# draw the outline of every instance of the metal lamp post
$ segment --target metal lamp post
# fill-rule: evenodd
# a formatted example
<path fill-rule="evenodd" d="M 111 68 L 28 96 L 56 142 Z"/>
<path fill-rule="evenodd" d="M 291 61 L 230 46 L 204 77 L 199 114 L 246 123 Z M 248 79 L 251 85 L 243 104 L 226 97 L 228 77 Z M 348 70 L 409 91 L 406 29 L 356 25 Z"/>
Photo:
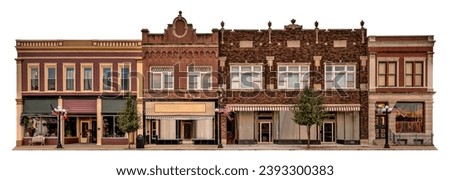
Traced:
<path fill-rule="evenodd" d="M 384 148 L 390 148 L 389 141 L 388 143 L 389 139 L 389 114 L 392 112 L 393 108 L 388 106 L 388 105 L 383 106 L 385 107 L 377 107 L 378 112 L 380 112 L 384 114 L 385 114 L 385 143 Z"/>
<path fill-rule="evenodd" d="M 61 113 L 66 113 L 66 109 L 64 109 L 60 106 L 57 106 L 59 107 L 53 109 L 53 111 L 57 113 L 58 118 L 57 119 L 57 144 L 56 148 L 63 148 L 62 144 L 61 143 L 61 134 L 60 125 Z"/>
<path fill-rule="evenodd" d="M 223 146 L 221 140 L 221 122 L 220 109 L 221 105 L 220 105 L 223 98 L 222 95 L 223 93 L 221 88 L 220 88 L 216 91 L 218 98 L 218 107 L 220 107 L 215 109 L 215 110 L 218 114 L 217 122 L 218 126 L 218 148 L 223 148 Z"/>

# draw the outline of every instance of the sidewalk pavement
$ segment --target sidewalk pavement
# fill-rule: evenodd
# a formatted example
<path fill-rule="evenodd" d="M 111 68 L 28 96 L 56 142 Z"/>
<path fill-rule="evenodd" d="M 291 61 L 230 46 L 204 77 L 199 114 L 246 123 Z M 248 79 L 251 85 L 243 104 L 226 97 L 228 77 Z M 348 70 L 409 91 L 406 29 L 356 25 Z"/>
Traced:
<path fill-rule="evenodd" d="M 290 150 L 300 150 L 307 151 L 311 150 L 316 151 L 333 151 L 337 150 L 350 151 L 366 150 L 370 151 L 375 150 L 404 150 L 408 151 L 427 150 L 437 150 L 437 148 L 433 146 L 407 146 L 391 145 L 390 148 L 386 148 L 382 145 L 350 145 L 332 144 L 312 145 L 308 149 L 306 145 L 289 145 L 267 144 L 241 145 L 234 144 L 230 145 L 223 145 L 223 148 L 218 148 L 218 145 L 157 145 L 151 144 L 145 145 L 145 148 L 140 148 L 136 149 L 136 145 L 134 144 L 130 145 L 131 149 L 128 149 L 128 145 L 106 145 L 84 144 L 65 144 L 62 149 L 56 148 L 56 145 L 35 145 L 29 146 L 27 145 L 14 147 L 13 150 L 56 150 L 93 151 L 98 150 L 102 151 L 109 150 L 117 150 L 121 151 L 132 150 L 147 150 L 151 151 L 172 150 L 191 150 L 195 151 L 199 150 L 226 151 L 248 151 L 257 150 L 270 151 L 274 150 L 275 151 L 279 150 L 283 151 Z"/>

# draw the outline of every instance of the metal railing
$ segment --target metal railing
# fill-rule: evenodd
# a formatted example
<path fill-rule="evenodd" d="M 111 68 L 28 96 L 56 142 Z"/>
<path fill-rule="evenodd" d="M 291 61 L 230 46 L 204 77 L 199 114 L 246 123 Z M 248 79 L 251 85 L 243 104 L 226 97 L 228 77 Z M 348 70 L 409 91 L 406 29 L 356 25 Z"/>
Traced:
<path fill-rule="evenodd" d="M 389 130 L 389 139 L 393 144 L 398 145 L 433 145 L 433 134 L 415 133 L 395 133 L 391 130 Z"/>

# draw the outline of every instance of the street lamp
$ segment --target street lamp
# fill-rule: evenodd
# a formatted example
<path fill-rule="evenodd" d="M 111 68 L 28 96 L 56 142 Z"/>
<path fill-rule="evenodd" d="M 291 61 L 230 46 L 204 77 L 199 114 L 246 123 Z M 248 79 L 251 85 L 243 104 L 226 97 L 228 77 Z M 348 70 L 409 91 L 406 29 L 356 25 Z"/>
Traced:
<path fill-rule="evenodd" d="M 389 114 L 392 112 L 393 108 L 386 105 L 383 108 L 383 105 L 379 105 L 377 106 L 377 110 L 380 114 L 381 113 L 385 114 L 385 143 L 384 148 L 390 148 L 388 140 L 389 140 L 388 135 L 389 137 Z"/>
<path fill-rule="evenodd" d="M 218 113 L 217 123 L 218 129 L 218 148 L 223 148 L 223 146 L 221 140 L 221 120 L 220 122 L 221 117 L 220 114 L 221 110 L 220 112 L 221 103 L 223 99 L 222 94 L 223 96 L 223 93 L 222 88 L 220 88 L 215 92 L 217 93 L 218 101 L 218 107 L 220 108 L 216 108 L 215 111 L 216 112 Z"/>
<path fill-rule="evenodd" d="M 60 124 L 61 114 L 64 113 L 64 115 L 67 111 L 68 110 L 64 109 L 60 106 L 56 107 L 58 108 L 53 108 L 51 105 L 53 112 L 55 112 L 58 118 L 57 119 L 57 144 L 56 148 L 63 148 L 61 142 L 61 137 Z"/>

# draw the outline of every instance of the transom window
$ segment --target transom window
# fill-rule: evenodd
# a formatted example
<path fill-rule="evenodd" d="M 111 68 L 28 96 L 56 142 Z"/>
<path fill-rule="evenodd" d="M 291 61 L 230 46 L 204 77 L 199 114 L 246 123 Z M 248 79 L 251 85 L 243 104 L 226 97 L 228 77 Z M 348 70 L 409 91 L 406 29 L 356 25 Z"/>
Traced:
<path fill-rule="evenodd" d="M 328 89 L 354 89 L 355 87 L 355 65 L 326 65 L 325 70 L 325 88 Z"/>
<path fill-rule="evenodd" d="M 151 89 L 158 90 L 160 90 L 165 89 L 165 90 L 169 89 L 173 89 L 174 84 L 173 67 L 151 67 L 150 72 L 150 77 L 151 75 L 150 81 Z"/>
<path fill-rule="evenodd" d="M 188 89 L 191 90 L 207 89 L 211 89 L 211 75 L 212 71 L 211 67 L 199 66 L 193 67 L 195 66 L 189 66 L 188 69 Z"/>
<path fill-rule="evenodd" d="M 262 87 L 262 65 L 246 66 L 242 65 L 244 66 L 231 66 L 231 89 L 261 89 Z"/>
<path fill-rule="evenodd" d="M 423 86 L 423 62 L 406 62 L 405 67 L 405 86 Z"/>
<path fill-rule="evenodd" d="M 279 66 L 278 67 L 278 89 L 302 89 L 309 84 L 309 66 L 307 65 L 281 65 Z"/>

